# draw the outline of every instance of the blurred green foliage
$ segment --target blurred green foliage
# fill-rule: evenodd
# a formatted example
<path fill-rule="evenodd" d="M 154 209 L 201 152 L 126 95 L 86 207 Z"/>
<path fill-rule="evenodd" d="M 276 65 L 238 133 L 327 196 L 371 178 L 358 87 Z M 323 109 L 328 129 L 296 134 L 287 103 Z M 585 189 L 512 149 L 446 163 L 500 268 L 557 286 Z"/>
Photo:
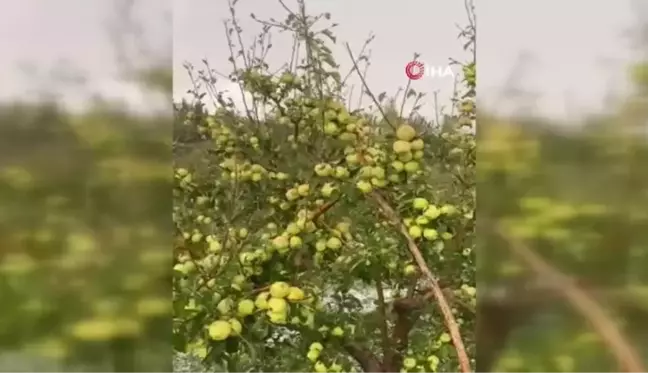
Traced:
<path fill-rule="evenodd" d="M 610 114 L 593 116 L 581 123 L 555 123 L 535 118 L 496 118 L 480 113 L 478 139 L 478 203 L 479 207 L 478 280 L 480 286 L 478 322 L 478 371 L 617 371 L 624 370 L 612 353 L 606 337 L 602 337 L 592 323 L 560 297 L 566 283 L 553 284 L 553 279 L 530 271 L 524 264 L 513 259 L 512 253 L 521 250 L 531 250 L 549 264 L 571 278 L 607 312 L 607 316 L 624 334 L 631 347 L 648 364 L 648 117 L 646 63 L 631 68 L 631 76 L 637 85 L 635 93 L 626 98 Z M 496 235 L 493 228 L 498 226 L 507 233 Z"/>
<path fill-rule="evenodd" d="M 167 371 L 171 369 L 170 335 L 171 193 L 170 143 L 171 119 L 166 113 L 137 115 L 124 111 L 118 103 L 97 105 L 77 115 L 54 103 L 17 103 L 3 103 L 0 107 L 0 297 L 0 370 L 50 371 L 63 370 L 108 371 Z"/>

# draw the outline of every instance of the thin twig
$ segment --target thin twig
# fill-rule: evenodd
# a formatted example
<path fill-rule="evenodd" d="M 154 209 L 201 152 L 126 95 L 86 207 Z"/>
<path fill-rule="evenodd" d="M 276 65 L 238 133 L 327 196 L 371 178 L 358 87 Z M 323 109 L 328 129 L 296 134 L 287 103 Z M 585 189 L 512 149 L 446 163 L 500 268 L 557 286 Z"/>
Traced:
<path fill-rule="evenodd" d="M 436 124 L 439 128 L 441 125 L 441 123 L 439 114 L 438 95 L 439 91 L 437 90 L 433 93 L 434 100 L 434 104 L 435 118 Z"/>
<path fill-rule="evenodd" d="M 377 107 L 384 119 L 390 126 L 395 132 L 396 126 L 389 121 L 383 109 L 373 93 L 372 93 L 367 84 L 365 79 L 360 71 L 356 61 L 350 47 L 349 43 L 346 43 L 346 48 L 349 55 L 352 61 L 354 69 L 358 75 L 361 81 L 366 92 L 372 99 L 374 103 Z"/>
<path fill-rule="evenodd" d="M 245 109 L 246 114 L 249 120 L 254 123 L 259 124 L 258 112 L 255 112 L 256 116 L 256 122 L 249 112 L 251 112 L 248 106 L 245 93 L 246 93 L 245 89 L 241 80 L 240 79 L 237 81 L 241 95 L 243 105 Z M 229 28 L 228 24 L 225 20 L 223 23 L 228 44 L 230 55 L 232 65 L 237 72 L 239 71 L 236 62 L 236 58 L 233 47 L 233 43 L 230 35 L 228 30 Z"/>
<path fill-rule="evenodd" d="M 399 117 L 402 118 L 404 110 L 404 107 L 407 100 L 407 94 L 411 85 L 412 79 L 408 79 L 407 82 L 404 93 L 403 100 L 402 100 L 399 112 Z M 419 56 L 416 52 L 415 52 L 413 61 L 417 61 Z"/>
<path fill-rule="evenodd" d="M 371 64 L 370 62 L 371 54 L 371 50 L 370 50 L 366 59 L 365 58 L 365 63 L 364 70 L 361 75 L 362 79 L 366 81 L 367 73 L 368 75 L 368 70 Z M 366 89 L 361 90 L 359 98 L 357 107 L 359 108 L 357 109 L 362 109 L 362 102 L 364 97 L 364 93 L 365 93 L 369 94 L 370 92 L 367 86 Z"/>

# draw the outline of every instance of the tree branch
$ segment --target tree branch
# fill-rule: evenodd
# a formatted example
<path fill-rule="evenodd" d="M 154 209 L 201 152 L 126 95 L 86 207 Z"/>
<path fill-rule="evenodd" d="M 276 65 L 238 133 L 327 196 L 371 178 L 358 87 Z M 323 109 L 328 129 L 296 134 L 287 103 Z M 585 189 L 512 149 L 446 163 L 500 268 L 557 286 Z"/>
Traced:
<path fill-rule="evenodd" d="M 382 372 L 384 371 L 381 363 L 371 351 L 366 348 L 359 345 L 355 343 L 347 343 L 342 346 L 358 363 L 360 365 L 364 372 Z"/>
<path fill-rule="evenodd" d="M 394 301 L 393 306 L 393 311 L 396 315 L 396 320 L 391 339 L 396 347 L 396 354 L 394 354 L 390 371 L 397 371 L 402 365 L 404 355 L 408 348 L 409 344 L 409 334 L 420 315 L 417 311 L 424 305 L 425 297 L 406 297 Z"/>
<path fill-rule="evenodd" d="M 382 285 L 382 275 L 379 275 L 376 281 L 376 288 L 378 300 L 377 309 L 381 318 L 380 323 L 382 341 L 383 357 L 383 367 L 385 367 L 387 371 L 393 371 L 391 365 L 393 358 L 393 353 L 392 342 L 389 335 L 388 320 L 383 286 Z"/>
<path fill-rule="evenodd" d="M 628 372 L 645 372 L 642 362 L 637 352 L 618 327 L 595 300 L 578 286 L 572 279 L 545 261 L 522 242 L 515 239 L 508 235 L 502 226 L 496 225 L 493 230 L 507 242 L 511 253 L 530 268 L 537 276 L 547 282 L 549 286 L 571 304 L 574 309 L 587 319 L 614 355 L 619 365 L 619 369 Z"/>
<path fill-rule="evenodd" d="M 444 318 L 445 324 L 449 332 L 458 357 L 460 368 L 463 373 L 471 372 L 470 362 L 458 326 L 451 309 L 440 285 L 437 279 L 432 273 L 426 263 L 421 252 L 403 224 L 400 218 L 396 212 L 378 192 L 372 192 L 370 196 L 379 206 L 381 211 L 392 225 L 396 226 L 407 241 L 409 250 L 422 272 L 428 280 L 433 294 L 436 299 L 441 312 Z"/>

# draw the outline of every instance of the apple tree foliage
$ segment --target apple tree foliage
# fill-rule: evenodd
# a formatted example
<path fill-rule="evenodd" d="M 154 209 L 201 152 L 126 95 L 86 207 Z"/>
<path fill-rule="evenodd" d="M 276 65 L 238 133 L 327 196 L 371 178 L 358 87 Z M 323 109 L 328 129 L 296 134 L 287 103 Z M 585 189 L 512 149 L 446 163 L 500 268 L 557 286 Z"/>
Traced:
<path fill-rule="evenodd" d="M 382 106 L 385 94 L 375 97 L 367 87 L 362 87 L 381 110 L 351 109 L 345 97 L 345 79 L 331 52 L 336 40 L 330 29 L 316 30 L 314 20 L 331 18 L 328 14 L 311 18 L 301 5 L 276 27 L 293 32 L 303 54 L 279 72 L 271 71 L 258 51 L 268 47 L 267 43 L 249 51 L 232 49 L 233 81 L 238 82 L 248 99 L 243 110 L 214 89 L 214 79 L 207 69 L 193 78 L 206 86 L 217 109 L 207 111 L 205 102 L 211 97 L 195 92 L 196 100 L 176 104 L 174 195 L 175 248 L 174 275 L 174 346 L 177 351 L 201 357 L 205 364 L 227 371 L 451 371 L 459 369 L 458 355 L 425 271 L 430 270 L 444 292 L 469 357 L 474 355 L 475 304 L 476 300 L 474 250 L 475 192 L 475 137 L 473 127 L 475 112 L 475 61 L 461 65 L 463 87 L 453 99 L 457 110 L 446 116 L 442 126 L 414 113 L 405 117 L 395 104 Z M 231 41 L 241 34 L 235 19 L 228 34 Z M 408 241 L 413 242 L 423 261 L 415 261 Z M 409 88 L 404 99 L 425 97 Z M 360 74 L 359 59 L 353 59 L 353 74 Z"/>

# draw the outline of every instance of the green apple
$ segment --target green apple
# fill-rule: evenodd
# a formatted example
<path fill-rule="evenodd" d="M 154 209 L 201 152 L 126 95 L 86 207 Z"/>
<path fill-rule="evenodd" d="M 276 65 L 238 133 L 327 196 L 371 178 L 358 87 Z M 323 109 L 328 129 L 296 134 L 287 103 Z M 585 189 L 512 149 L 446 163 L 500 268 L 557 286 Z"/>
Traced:
<path fill-rule="evenodd" d="M 356 183 L 357 188 L 363 193 L 369 193 L 373 190 L 373 186 L 371 183 L 364 180 L 361 180 Z"/>
<path fill-rule="evenodd" d="M 417 210 L 424 210 L 428 208 L 429 204 L 428 200 L 424 198 L 415 198 L 413 201 L 413 208 Z"/>
<path fill-rule="evenodd" d="M 316 242 L 315 247 L 318 252 L 322 252 L 326 250 L 327 248 L 327 241 L 325 240 L 321 239 Z"/>
<path fill-rule="evenodd" d="M 292 188 L 287 191 L 285 196 L 288 201 L 293 201 L 298 199 L 299 197 L 300 199 L 300 194 L 298 190 L 296 188 Z"/>
<path fill-rule="evenodd" d="M 408 357 L 403 360 L 403 366 L 407 369 L 413 369 L 415 366 L 416 368 L 417 363 L 416 359 L 412 357 Z"/>
<path fill-rule="evenodd" d="M 276 313 L 285 313 L 287 310 L 288 304 L 286 300 L 282 298 L 278 298 L 272 297 L 268 300 L 268 308 L 271 312 Z"/>
<path fill-rule="evenodd" d="M 320 351 L 311 349 L 312 350 L 309 350 L 307 354 L 307 358 L 312 362 L 313 362 L 317 361 L 320 355 Z"/>
<path fill-rule="evenodd" d="M 385 177 L 385 169 L 382 167 L 377 166 L 372 168 L 372 176 L 378 179 L 384 179 Z"/>
<path fill-rule="evenodd" d="M 334 176 L 339 179 L 343 179 L 348 177 L 350 174 L 348 169 L 344 167 L 340 166 L 335 167 Z"/>
<path fill-rule="evenodd" d="M 438 366 L 440 362 L 440 359 L 435 355 L 429 355 L 427 359 L 429 366 L 430 370 L 434 372 L 437 371 Z"/>
<path fill-rule="evenodd" d="M 473 297 L 475 296 L 477 291 L 475 287 L 470 286 L 466 285 L 462 285 L 462 289 L 468 296 Z"/>
<path fill-rule="evenodd" d="M 321 189 L 321 192 L 322 196 L 329 198 L 335 190 L 335 187 L 330 183 L 326 183 L 326 185 L 325 183 Z"/>
<path fill-rule="evenodd" d="M 408 232 L 411 237 L 415 239 L 420 238 L 422 235 L 422 228 L 416 225 L 411 225 L 413 226 L 409 227 Z"/>
<path fill-rule="evenodd" d="M 323 345 L 319 342 L 314 342 L 309 346 L 309 350 L 315 350 L 319 352 L 323 351 Z"/>
<path fill-rule="evenodd" d="M 314 170 L 317 175 L 321 177 L 326 177 L 330 176 L 333 171 L 333 167 L 328 164 L 324 163 L 320 163 L 315 166 Z"/>
<path fill-rule="evenodd" d="M 417 151 L 419 151 L 423 149 L 424 147 L 424 141 L 421 139 L 416 139 L 410 142 L 410 143 L 412 150 Z"/>
<path fill-rule="evenodd" d="M 274 282 L 270 287 L 270 293 L 272 297 L 277 298 L 283 298 L 287 296 L 290 292 L 290 286 L 288 283 L 281 281 L 277 282 Z"/>
<path fill-rule="evenodd" d="M 295 235 L 299 234 L 302 230 L 302 228 L 296 223 L 294 222 L 290 222 L 286 228 L 286 233 L 287 233 L 291 235 Z"/>
<path fill-rule="evenodd" d="M 458 211 L 456 207 L 452 205 L 448 204 L 444 205 L 443 205 L 440 210 L 441 214 L 449 215 L 450 216 L 455 215 Z"/>
<path fill-rule="evenodd" d="M 300 301 L 304 299 L 305 297 L 303 290 L 297 287 L 293 286 L 289 288 L 289 294 L 287 295 L 287 299 L 291 301 Z"/>
<path fill-rule="evenodd" d="M 426 228 L 423 232 L 423 237 L 428 240 L 433 241 L 431 240 L 436 240 L 439 236 L 438 231 L 437 231 L 434 229 L 430 228 Z"/>
<path fill-rule="evenodd" d="M 233 306 L 233 300 L 229 298 L 224 298 L 226 299 L 223 299 L 218 303 L 216 307 L 219 312 L 223 315 L 225 315 L 229 314 Z"/>
<path fill-rule="evenodd" d="M 395 171 L 400 172 L 404 170 L 404 163 L 400 161 L 395 161 L 390 164 Z"/>
<path fill-rule="evenodd" d="M 330 136 L 332 136 L 336 135 L 339 131 L 339 129 L 335 123 L 331 122 L 327 122 L 324 127 L 324 133 Z"/>
<path fill-rule="evenodd" d="M 416 137 L 416 131 L 412 126 L 408 125 L 402 125 L 397 128 L 396 132 L 396 136 L 399 140 L 408 142 L 412 140 Z"/>
<path fill-rule="evenodd" d="M 257 295 L 254 305 L 258 308 L 263 310 L 268 309 L 268 298 L 270 297 L 270 293 L 268 292 L 262 292 Z"/>
<path fill-rule="evenodd" d="M 267 313 L 267 315 L 272 323 L 283 325 L 287 323 L 287 313 L 285 312 L 273 312 L 269 310 Z"/>
<path fill-rule="evenodd" d="M 246 283 L 247 279 L 246 275 L 240 274 L 236 274 L 232 279 L 232 284 L 240 286 L 244 285 Z M 249 255 L 251 253 L 244 253 Z"/>
<path fill-rule="evenodd" d="M 232 335 L 240 335 L 242 331 L 242 325 L 239 320 L 233 318 L 229 320 L 229 323 L 231 327 L 232 331 Z"/>
<path fill-rule="evenodd" d="M 426 216 L 422 215 L 420 216 L 419 216 L 415 219 L 415 223 L 420 226 L 424 226 L 428 224 L 429 224 L 430 221 Z"/>
<path fill-rule="evenodd" d="M 310 189 L 310 185 L 308 184 L 302 184 L 297 187 L 297 191 L 300 196 L 305 197 L 309 195 Z"/>
<path fill-rule="evenodd" d="M 342 233 L 349 233 L 350 231 L 351 224 L 347 221 L 343 221 L 336 224 L 336 230 L 337 230 Z"/>
<path fill-rule="evenodd" d="M 184 264 L 185 263 L 178 263 L 174 265 L 173 269 L 178 272 L 179 272 L 184 275 L 187 275 L 188 273 Z"/>
<path fill-rule="evenodd" d="M 292 236 L 289 241 L 289 244 L 291 248 L 298 248 L 302 247 L 303 243 L 302 239 L 298 236 Z"/>
<path fill-rule="evenodd" d="M 345 110 L 344 109 L 338 114 L 337 118 L 338 122 L 343 124 L 348 122 L 350 118 L 350 117 L 349 113 Z"/>
<path fill-rule="evenodd" d="M 348 165 L 353 166 L 357 165 L 360 161 L 360 159 L 357 153 L 351 153 L 353 154 L 348 154 L 345 159 Z"/>
<path fill-rule="evenodd" d="M 230 323 L 222 320 L 218 320 L 209 325 L 208 330 L 208 334 L 210 338 L 217 341 L 221 341 L 227 339 L 232 333 L 232 327 Z"/>
<path fill-rule="evenodd" d="M 416 274 L 417 270 L 416 266 L 410 264 L 406 266 L 405 265 L 403 272 L 406 276 L 410 276 Z"/>
<path fill-rule="evenodd" d="M 368 179 L 372 177 L 373 167 L 369 166 L 363 166 L 358 173 L 358 177 L 365 179 Z"/>
<path fill-rule="evenodd" d="M 406 172 L 411 174 L 414 173 L 420 169 L 420 164 L 416 161 L 410 161 L 405 164 L 404 168 Z"/>
<path fill-rule="evenodd" d="M 287 180 L 289 176 L 285 173 L 281 172 L 277 172 L 275 178 L 280 181 Z"/>
<path fill-rule="evenodd" d="M 289 238 L 285 236 L 278 236 L 274 238 L 272 242 L 275 249 L 280 250 L 288 248 L 290 243 L 289 242 Z"/>
<path fill-rule="evenodd" d="M 379 188 L 385 187 L 387 184 L 387 180 L 383 179 L 378 179 L 380 178 L 373 177 L 371 180 L 371 184 Z"/>
<path fill-rule="evenodd" d="M 441 212 L 436 206 L 432 205 L 425 210 L 424 215 L 425 216 L 430 219 L 433 220 L 437 218 L 441 215 Z"/>
<path fill-rule="evenodd" d="M 327 368 L 325 364 L 323 362 L 319 361 L 317 362 L 316 362 L 314 367 L 314 371 L 318 373 L 325 373 L 327 372 Z"/>
<path fill-rule="evenodd" d="M 339 238 L 335 237 L 332 237 L 328 239 L 326 245 L 329 249 L 336 250 L 340 248 L 341 248 L 342 244 L 341 240 Z"/>
<path fill-rule="evenodd" d="M 253 301 L 248 299 L 244 299 L 246 300 L 241 300 L 238 304 L 237 310 L 240 317 L 245 317 L 250 315 L 254 313 L 255 305 Z"/>
<path fill-rule="evenodd" d="M 398 140 L 393 143 L 393 144 L 392 148 L 395 153 L 400 154 L 407 153 L 411 151 L 411 146 L 409 142 L 405 141 Z"/>

